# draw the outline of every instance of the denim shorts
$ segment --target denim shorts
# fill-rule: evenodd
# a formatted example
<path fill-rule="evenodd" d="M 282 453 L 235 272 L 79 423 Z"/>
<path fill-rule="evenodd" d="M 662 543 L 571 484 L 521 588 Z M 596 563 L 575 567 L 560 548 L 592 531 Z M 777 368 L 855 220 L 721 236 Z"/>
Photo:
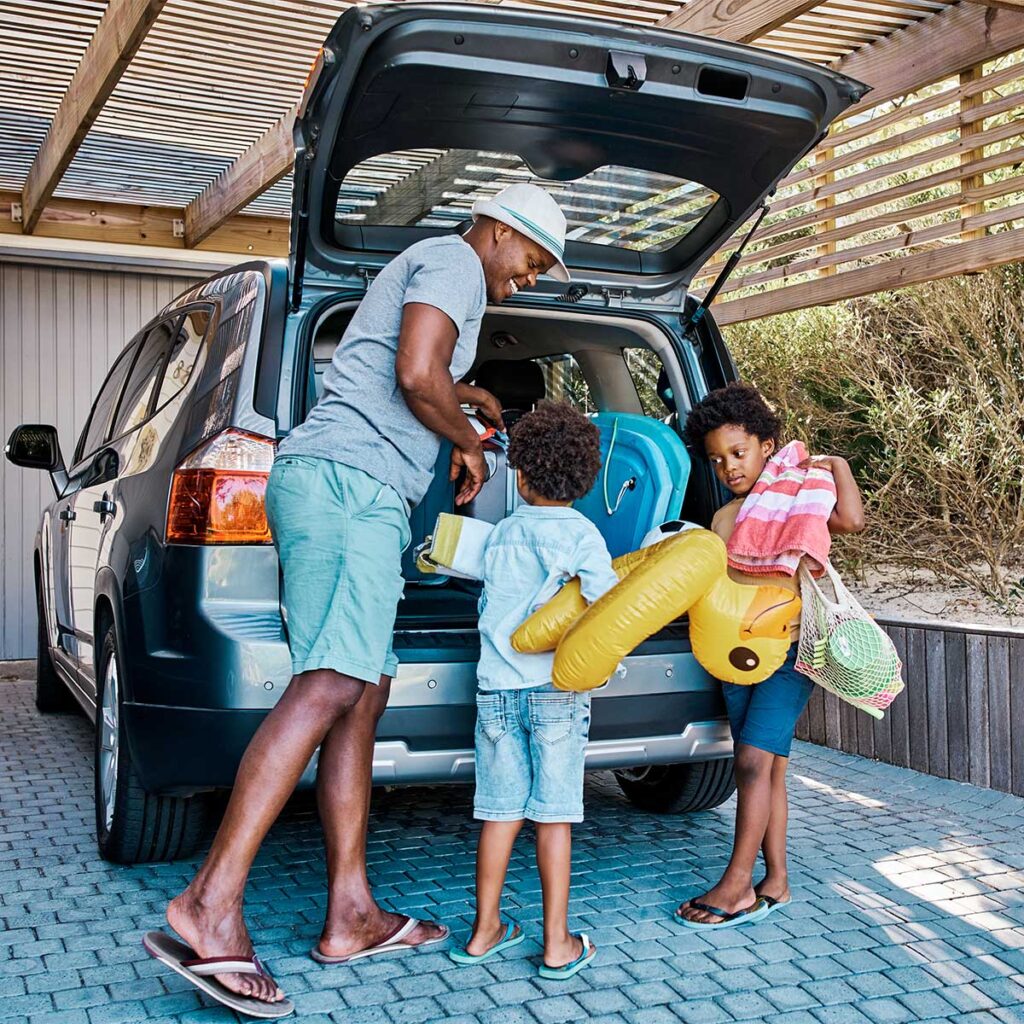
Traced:
<path fill-rule="evenodd" d="M 590 723 L 590 694 L 566 692 L 548 686 L 479 692 L 477 696 L 477 720 L 475 736 L 476 770 L 474 818 L 487 821 L 508 821 L 526 819 L 539 822 L 582 822 L 584 763 Z"/>
<path fill-rule="evenodd" d="M 296 675 L 316 669 L 329 669 L 366 682 L 378 684 L 381 675 L 394 676 L 398 663 L 392 648 L 393 627 L 404 584 L 401 572 L 401 556 L 411 537 L 407 505 L 395 490 L 362 471 L 324 458 L 286 455 L 275 459 L 266 490 L 267 515 L 282 570 L 283 586 L 282 599 L 293 671 Z"/>
<path fill-rule="evenodd" d="M 759 683 L 751 685 L 739 685 L 725 682 L 721 684 L 734 743 L 748 745 L 782 757 L 789 757 L 796 723 L 807 704 L 813 689 L 812 680 L 795 670 L 797 646 L 794 642 L 784 664 L 768 678 Z"/>

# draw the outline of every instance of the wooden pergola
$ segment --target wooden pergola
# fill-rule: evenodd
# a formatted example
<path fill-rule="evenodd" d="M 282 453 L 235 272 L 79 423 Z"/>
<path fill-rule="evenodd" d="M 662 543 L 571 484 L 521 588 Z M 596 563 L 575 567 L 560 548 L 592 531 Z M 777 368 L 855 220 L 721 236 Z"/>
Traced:
<path fill-rule="evenodd" d="M 329 29 L 348 3 L 323 0 L 0 0 L 0 254 L 8 258 L 43 250 L 157 252 L 195 260 L 287 253 L 293 120 L 309 67 Z M 503 3 L 702 34 L 751 44 L 832 67 L 874 87 L 782 183 L 741 265 L 715 305 L 720 323 L 746 320 L 1024 259 L 1024 0 L 692 0 L 680 6 L 667 0 L 496 0 Z M 728 244 L 706 268 L 695 289 L 705 287 L 729 254 Z M 379 183 L 378 198 L 397 185 L 393 178 Z"/>

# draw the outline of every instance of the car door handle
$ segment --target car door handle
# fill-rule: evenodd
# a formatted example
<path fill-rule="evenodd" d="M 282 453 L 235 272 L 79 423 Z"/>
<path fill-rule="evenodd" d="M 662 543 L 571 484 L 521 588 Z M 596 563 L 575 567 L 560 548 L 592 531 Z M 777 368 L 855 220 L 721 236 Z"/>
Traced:
<path fill-rule="evenodd" d="M 59 519 L 65 522 L 69 522 L 74 521 L 77 517 L 75 511 L 70 507 L 65 507 L 59 511 Z"/>
<path fill-rule="evenodd" d="M 116 511 L 116 507 L 115 503 L 107 498 L 94 502 L 93 510 L 100 514 L 101 523 L 107 516 L 113 516 Z"/>

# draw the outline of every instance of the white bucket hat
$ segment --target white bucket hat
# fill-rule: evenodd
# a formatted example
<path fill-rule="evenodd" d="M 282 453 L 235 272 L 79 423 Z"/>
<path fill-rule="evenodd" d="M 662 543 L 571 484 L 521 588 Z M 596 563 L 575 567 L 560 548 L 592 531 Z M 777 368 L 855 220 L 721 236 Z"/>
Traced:
<path fill-rule="evenodd" d="M 564 284 L 571 280 L 563 261 L 565 244 L 566 218 L 554 199 L 544 188 L 528 183 L 517 183 L 507 187 L 491 199 L 482 199 L 475 202 L 472 208 L 473 221 L 482 216 L 488 217 L 507 225 L 535 242 L 555 258 L 556 262 L 546 273 Z"/>

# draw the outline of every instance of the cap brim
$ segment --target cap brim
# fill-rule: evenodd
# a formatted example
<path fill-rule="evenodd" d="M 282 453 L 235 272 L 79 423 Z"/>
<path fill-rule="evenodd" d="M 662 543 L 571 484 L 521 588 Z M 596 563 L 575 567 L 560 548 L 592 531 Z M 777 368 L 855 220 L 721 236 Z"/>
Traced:
<path fill-rule="evenodd" d="M 572 279 L 563 261 L 550 249 L 546 243 L 525 225 L 514 221 L 500 205 L 489 200 L 479 200 L 472 206 L 472 217 L 474 221 L 482 215 L 498 221 L 529 238 L 542 248 L 555 259 L 555 263 L 545 273 L 561 283 L 569 283 Z"/>

